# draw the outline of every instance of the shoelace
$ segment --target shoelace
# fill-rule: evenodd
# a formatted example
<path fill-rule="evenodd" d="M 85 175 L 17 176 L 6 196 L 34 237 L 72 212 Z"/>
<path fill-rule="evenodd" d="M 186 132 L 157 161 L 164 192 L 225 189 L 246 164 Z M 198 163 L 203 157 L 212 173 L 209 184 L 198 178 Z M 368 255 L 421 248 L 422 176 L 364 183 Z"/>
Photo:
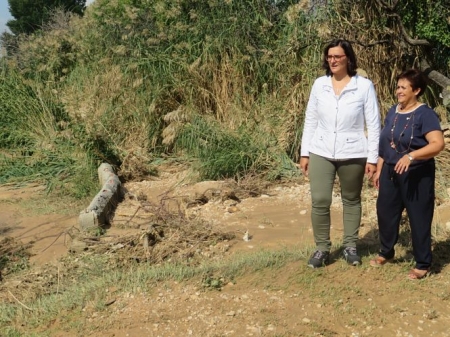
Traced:
<path fill-rule="evenodd" d="M 349 247 L 344 250 L 350 255 L 356 255 L 357 253 L 357 252 L 356 248 L 350 247 Z"/>
<path fill-rule="evenodd" d="M 313 255 L 313 258 L 318 259 L 320 259 L 325 255 L 324 252 L 320 251 L 315 251 Z"/>

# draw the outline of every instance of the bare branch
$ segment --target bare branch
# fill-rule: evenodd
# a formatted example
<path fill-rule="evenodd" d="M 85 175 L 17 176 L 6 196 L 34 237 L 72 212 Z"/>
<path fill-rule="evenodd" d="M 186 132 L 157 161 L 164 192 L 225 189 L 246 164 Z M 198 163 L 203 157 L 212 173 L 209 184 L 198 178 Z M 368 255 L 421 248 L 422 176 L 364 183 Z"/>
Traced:
<path fill-rule="evenodd" d="M 389 5 L 386 1 L 380 0 L 375 0 L 381 8 L 382 7 L 389 9 L 387 10 L 394 11 L 396 6 L 397 6 L 399 0 L 394 0 L 392 4 L 393 5 Z"/>
<path fill-rule="evenodd" d="M 442 94 L 441 98 L 443 99 L 443 105 L 446 106 L 450 106 L 450 79 L 440 73 L 436 71 L 431 69 L 430 65 L 428 64 L 426 60 L 422 60 L 420 64 L 420 68 L 428 77 L 430 79 L 436 83 L 438 85 L 443 88 Z"/>
<path fill-rule="evenodd" d="M 450 79 L 438 72 L 434 70 L 432 70 L 430 66 L 426 60 L 422 60 L 420 63 L 420 69 L 431 79 L 437 84 L 443 88 L 445 88 L 450 87 Z"/>
<path fill-rule="evenodd" d="M 397 14 L 393 14 L 391 15 L 395 17 L 398 19 L 398 23 L 400 27 L 402 34 L 406 41 L 411 45 L 417 46 L 418 45 L 423 45 L 427 46 L 431 45 L 427 40 L 423 39 L 414 39 L 410 37 L 405 28 L 401 20 L 401 17 Z"/>
<path fill-rule="evenodd" d="M 395 12 L 395 8 L 398 4 L 398 0 L 393 1 L 392 5 L 389 5 L 386 1 L 382 0 L 375 0 L 375 1 L 378 5 L 380 8 L 388 10 L 390 12 L 389 16 L 394 17 L 397 19 L 402 35 L 408 44 L 415 46 L 421 45 L 423 46 L 427 46 L 431 45 L 428 40 L 422 39 L 413 39 L 406 30 L 402 22 L 401 17 L 398 13 Z"/>
<path fill-rule="evenodd" d="M 368 47 L 372 47 L 376 45 L 383 44 L 388 44 L 392 42 L 388 40 L 382 40 L 376 41 L 369 43 L 364 43 L 360 41 L 356 40 L 354 41 L 350 41 L 353 43 L 360 45 L 360 46 L 368 48 Z"/>

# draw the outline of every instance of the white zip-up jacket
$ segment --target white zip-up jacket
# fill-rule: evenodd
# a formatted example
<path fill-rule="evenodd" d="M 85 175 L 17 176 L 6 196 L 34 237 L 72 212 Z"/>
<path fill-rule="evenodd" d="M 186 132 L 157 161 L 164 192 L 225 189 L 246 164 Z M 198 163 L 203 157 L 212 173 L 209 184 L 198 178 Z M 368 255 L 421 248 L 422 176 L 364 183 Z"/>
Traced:
<path fill-rule="evenodd" d="M 356 158 L 367 158 L 368 163 L 377 164 L 380 127 L 380 116 L 375 89 L 372 81 L 355 74 L 340 95 L 335 95 L 332 85 L 331 76 L 323 76 L 316 79 L 312 87 L 307 107 L 301 145 L 301 156 L 308 157 L 312 153 L 333 160 L 342 160 Z"/>

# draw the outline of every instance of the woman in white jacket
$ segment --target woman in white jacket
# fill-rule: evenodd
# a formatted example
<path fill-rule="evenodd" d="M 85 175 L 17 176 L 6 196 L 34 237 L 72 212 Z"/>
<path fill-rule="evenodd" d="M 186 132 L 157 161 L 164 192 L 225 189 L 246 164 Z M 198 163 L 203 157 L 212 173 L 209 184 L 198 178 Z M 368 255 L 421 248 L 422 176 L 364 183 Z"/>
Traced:
<path fill-rule="evenodd" d="M 316 268 L 326 265 L 329 261 L 331 245 L 330 232 L 330 210 L 333 186 L 336 174 L 339 178 L 343 208 L 343 222 L 344 226 L 343 243 L 343 254 L 346 261 L 352 265 L 361 265 L 361 259 L 357 252 L 356 248 L 361 218 L 361 192 L 365 172 L 371 179 L 376 171 L 380 125 L 380 118 L 375 88 L 371 81 L 356 74 L 357 60 L 350 42 L 343 40 L 334 40 L 324 49 L 323 66 L 327 74 L 316 79 L 313 85 L 307 107 L 301 145 L 300 167 L 304 175 L 309 177 L 312 201 L 312 213 L 311 217 L 316 249 L 308 262 L 308 266 Z"/>

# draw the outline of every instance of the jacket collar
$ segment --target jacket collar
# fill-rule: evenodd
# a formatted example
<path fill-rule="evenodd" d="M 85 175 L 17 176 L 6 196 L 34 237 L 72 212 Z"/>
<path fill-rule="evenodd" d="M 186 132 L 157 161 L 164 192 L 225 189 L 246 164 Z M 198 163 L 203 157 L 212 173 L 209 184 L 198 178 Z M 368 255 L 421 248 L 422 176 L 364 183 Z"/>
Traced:
<path fill-rule="evenodd" d="M 356 90 L 358 86 L 357 85 L 359 75 L 355 74 L 357 75 L 352 76 L 350 82 L 347 84 L 346 88 L 342 91 Z M 332 83 L 331 76 L 326 76 L 326 80 L 323 86 L 324 89 L 328 91 L 332 91 L 333 89 Z"/>

